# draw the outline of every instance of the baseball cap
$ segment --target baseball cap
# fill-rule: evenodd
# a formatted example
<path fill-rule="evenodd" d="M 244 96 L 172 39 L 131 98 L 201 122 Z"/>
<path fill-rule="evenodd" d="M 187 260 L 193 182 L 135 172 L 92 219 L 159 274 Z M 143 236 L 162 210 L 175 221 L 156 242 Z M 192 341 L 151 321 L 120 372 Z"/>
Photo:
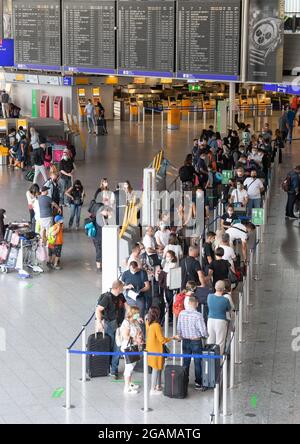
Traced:
<path fill-rule="evenodd" d="M 54 218 L 55 223 L 63 222 L 64 220 L 64 218 L 60 215 L 55 216 L 55 220 Z"/>
<path fill-rule="evenodd" d="M 50 188 L 46 186 L 44 186 L 41 188 L 41 192 L 44 192 L 49 190 Z"/>

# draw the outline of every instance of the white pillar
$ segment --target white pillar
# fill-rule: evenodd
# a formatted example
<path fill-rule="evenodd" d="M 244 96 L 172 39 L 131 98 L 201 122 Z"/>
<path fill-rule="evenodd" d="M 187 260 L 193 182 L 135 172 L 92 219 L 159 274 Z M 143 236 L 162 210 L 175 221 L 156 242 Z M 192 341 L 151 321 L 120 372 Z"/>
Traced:
<path fill-rule="evenodd" d="M 229 85 L 229 127 L 232 128 L 234 127 L 234 118 L 235 100 L 235 84 L 234 82 L 230 82 Z"/>
<path fill-rule="evenodd" d="M 119 255 L 119 227 L 112 225 L 107 225 L 102 228 L 102 293 L 109 291 L 111 288 L 112 283 L 118 279 Z"/>

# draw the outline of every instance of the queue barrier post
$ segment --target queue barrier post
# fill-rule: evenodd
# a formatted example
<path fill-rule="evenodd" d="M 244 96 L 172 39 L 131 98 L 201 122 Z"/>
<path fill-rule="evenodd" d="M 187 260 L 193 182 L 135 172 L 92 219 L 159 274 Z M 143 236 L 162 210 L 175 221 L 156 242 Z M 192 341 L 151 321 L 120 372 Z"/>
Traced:
<path fill-rule="evenodd" d="M 82 376 L 80 380 L 80 381 L 85 382 L 90 381 L 90 380 L 86 375 L 86 355 L 83 353 L 81 358 L 82 360 Z M 85 352 L 87 351 L 86 346 L 86 328 L 84 325 L 82 328 L 82 352 Z"/>
<path fill-rule="evenodd" d="M 72 405 L 71 404 L 71 361 L 70 350 L 68 349 L 66 349 L 66 380 L 65 399 L 65 404 L 63 407 L 66 409 L 70 409 L 75 407 Z"/>
<path fill-rule="evenodd" d="M 154 125 L 154 110 L 152 107 L 152 128 Z"/>
<path fill-rule="evenodd" d="M 223 416 L 227 416 L 228 412 L 227 392 L 228 379 L 228 362 L 227 357 L 225 354 L 223 357 L 223 388 Z"/>
<path fill-rule="evenodd" d="M 241 343 L 245 342 L 243 340 L 243 304 L 244 306 L 243 299 L 243 294 L 241 291 L 239 294 L 239 319 L 238 317 L 239 322 L 238 326 L 239 332 L 239 342 Z"/>
<path fill-rule="evenodd" d="M 246 303 L 249 308 L 250 305 L 250 267 L 248 263 L 247 267 L 246 280 Z"/>
<path fill-rule="evenodd" d="M 213 225 L 215 233 L 217 230 L 217 208 L 214 208 L 214 212 L 213 214 L 214 220 Z"/>
<path fill-rule="evenodd" d="M 247 324 L 249 323 L 248 316 L 247 296 L 247 291 L 246 278 L 245 276 L 243 279 L 243 305 L 244 309 L 243 322 Z"/>
<path fill-rule="evenodd" d="M 235 331 L 235 364 L 241 364 L 242 362 L 240 359 L 239 342 L 238 328 L 239 324 L 239 313 L 237 310 L 236 314 Z"/>
<path fill-rule="evenodd" d="M 231 336 L 230 353 L 230 388 L 232 389 L 234 386 L 235 368 L 235 347 L 234 332 L 231 332 Z"/>
<path fill-rule="evenodd" d="M 218 383 L 216 383 L 216 385 L 214 389 L 214 424 L 219 424 L 219 400 L 220 384 Z"/>
<path fill-rule="evenodd" d="M 142 113 L 143 117 L 143 123 L 145 123 L 145 108 L 143 105 L 143 115 Z"/>
<path fill-rule="evenodd" d="M 148 352 L 145 350 L 143 353 L 144 374 L 144 406 L 142 409 L 143 412 L 146 413 L 150 411 L 152 411 L 153 410 L 149 408 L 149 397 L 148 378 Z"/>

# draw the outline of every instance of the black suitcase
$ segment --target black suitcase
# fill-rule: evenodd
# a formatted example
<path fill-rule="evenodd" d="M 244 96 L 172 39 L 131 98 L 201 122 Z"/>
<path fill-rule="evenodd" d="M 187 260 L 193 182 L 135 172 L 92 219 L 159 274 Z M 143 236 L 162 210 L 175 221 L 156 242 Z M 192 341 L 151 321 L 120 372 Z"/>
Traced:
<path fill-rule="evenodd" d="M 110 370 L 110 366 L 111 356 L 103 356 L 87 355 L 87 372 L 90 378 L 104 376 L 108 376 Z M 87 344 L 87 351 L 92 352 L 92 351 L 99 352 L 111 352 L 111 340 L 110 336 L 106 335 L 105 336 L 101 333 L 97 333 L 89 336 Z"/>
<path fill-rule="evenodd" d="M 165 377 L 164 392 L 164 396 L 172 398 L 182 399 L 186 397 L 188 392 L 188 385 L 189 379 L 188 374 L 186 368 L 179 365 L 167 365 L 165 368 Z"/>
<path fill-rule="evenodd" d="M 220 359 L 206 358 L 208 359 L 202 358 L 202 383 L 203 387 L 210 388 L 215 388 L 215 386 L 218 381 L 219 376 L 220 372 Z M 207 356 L 216 355 L 220 355 L 220 347 L 214 344 L 210 344 L 205 346 L 202 352 L 203 355 L 209 355 Z"/>

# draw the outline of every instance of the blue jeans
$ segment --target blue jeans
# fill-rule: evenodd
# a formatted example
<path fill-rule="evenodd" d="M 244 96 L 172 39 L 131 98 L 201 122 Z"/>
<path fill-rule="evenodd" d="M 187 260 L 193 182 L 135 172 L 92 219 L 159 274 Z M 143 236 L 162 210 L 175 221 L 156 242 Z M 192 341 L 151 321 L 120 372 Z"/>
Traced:
<path fill-rule="evenodd" d="M 292 142 L 293 134 L 293 127 L 294 129 L 293 125 L 291 126 L 289 126 L 288 139 L 290 143 Z"/>
<path fill-rule="evenodd" d="M 106 334 L 111 337 L 112 345 L 112 351 L 115 352 L 119 352 L 120 348 L 116 345 L 115 340 L 115 334 L 117 329 L 117 325 L 116 321 L 105 321 L 105 334 Z M 114 374 L 118 374 L 118 370 L 119 362 L 120 357 L 117 355 L 115 355 L 111 357 L 111 373 Z"/>
<path fill-rule="evenodd" d="M 76 218 L 76 227 L 79 227 L 80 223 L 80 218 L 82 205 L 79 205 L 71 204 L 71 211 L 69 223 L 69 228 L 71 228 L 73 226 L 74 218 Z"/>
<path fill-rule="evenodd" d="M 249 197 L 248 206 L 248 215 L 251 216 L 252 210 L 254 208 L 261 208 L 261 198 L 257 199 L 250 199 Z"/>
<path fill-rule="evenodd" d="M 95 128 L 95 119 L 93 117 L 87 116 L 87 120 L 88 130 L 90 132 L 94 132 Z"/>
<path fill-rule="evenodd" d="M 202 342 L 201 340 L 197 340 L 183 339 L 183 354 L 202 354 Z M 194 359 L 195 375 L 195 382 L 198 384 L 202 385 L 202 364 L 201 359 Z M 189 372 L 191 358 L 184 358 L 183 362 L 183 366 L 188 369 L 187 370 L 189 374 Z"/>

